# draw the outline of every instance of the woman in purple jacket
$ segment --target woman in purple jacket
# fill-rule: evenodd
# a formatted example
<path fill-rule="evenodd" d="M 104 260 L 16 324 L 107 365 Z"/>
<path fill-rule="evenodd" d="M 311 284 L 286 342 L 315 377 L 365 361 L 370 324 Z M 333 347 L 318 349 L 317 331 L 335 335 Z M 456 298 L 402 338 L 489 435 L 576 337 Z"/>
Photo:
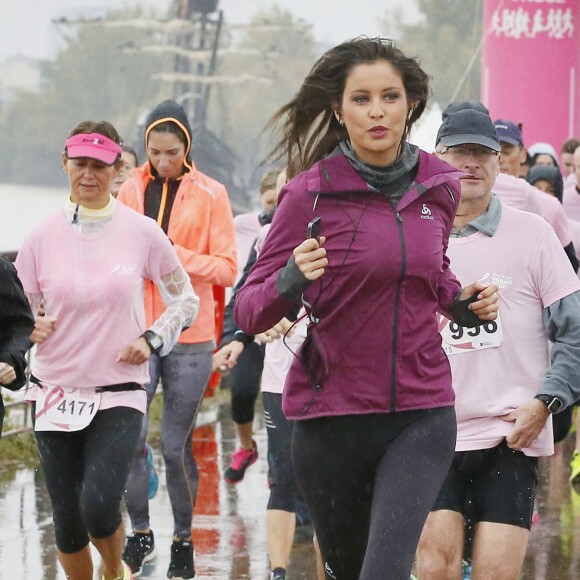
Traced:
<path fill-rule="evenodd" d="M 296 356 L 286 381 L 283 408 L 288 419 L 296 420 L 292 451 L 297 478 L 313 519 L 328 578 L 342 580 L 387 578 L 408 579 L 421 529 L 450 464 L 454 449 L 456 430 L 450 370 L 438 331 L 436 311 L 441 311 L 463 326 L 474 326 L 497 317 L 497 287 L 476 283 L 463 289 L 450 270 L 445 251 L 460 195 L 459 178 L 465 175 L 407 142 L 408 132 L 424 110 L 429 93 L 428 77 L 413 58 L 408 58 L 388 40 L 361 37 L 332 48 L 317 61 L 294 99 L 280 109 L 272 121 L 283 121 L 284 135 L 275 152 L 294 161 L 294 177 L 282 190 L 277 211 L 262 253 L 236 301 L 235 314 L 239 327 L 251 335 L 270 329 L 298 302 L 306 305 L 310 321 L 307 338 Z M 321 236 L 308 238 L 308 223 L 321 216 Z"/>

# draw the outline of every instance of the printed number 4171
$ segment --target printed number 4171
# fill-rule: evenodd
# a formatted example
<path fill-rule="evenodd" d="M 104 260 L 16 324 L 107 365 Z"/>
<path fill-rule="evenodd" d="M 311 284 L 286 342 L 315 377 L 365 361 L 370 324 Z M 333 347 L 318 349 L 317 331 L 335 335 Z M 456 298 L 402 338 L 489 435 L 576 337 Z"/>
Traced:
<path fill-rule="evenodd" d="M 94 410 L 95 404 L 94 402 L 90 403 L 90 404 L 84 401 L 80 401 L 76 402 L 73 400 L 68 401 L 65 399 L 58 405 L 57 410 L 64 414 L 75 415 L 75 411 L 78 416 L 82 415 L 86 406 L 89 414 L 92 414 Z"/>

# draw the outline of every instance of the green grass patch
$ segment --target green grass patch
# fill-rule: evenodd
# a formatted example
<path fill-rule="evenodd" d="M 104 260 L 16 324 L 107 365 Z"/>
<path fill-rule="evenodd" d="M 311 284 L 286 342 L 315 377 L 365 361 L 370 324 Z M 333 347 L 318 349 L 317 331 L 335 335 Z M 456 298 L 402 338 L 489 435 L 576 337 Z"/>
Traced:
<path fill-rule="evenodd" d="M 17 435 L 0 439 L 0 482 L 6 482 L 12 480 L 17 469 L 24 467 L 34 468 L 39 466 L 39 458 L 33 433 L 24 433 Z"/>
<path fill-rule="evenodd" d="M 8 437 L 4 437 L 0 438 L 0 475 L 10 464 L 21 465 L 29 467 L 39 465 L 39 460 L 36 445 L 33 433 L 30 431 Z M 14 408 L 7 408 L 3 428 L 4 432 L 23 427 L 22 419 L 18 420 L 14 420 L 12 416 Z M 14 401 L 15 397 L 10 393 L 3 393 L 4 397 L 4 402 L 7 404 Z"/>
<path fill-rule="evenodd" d="M 163 397 L 162 393 L 158 393 L 153 398 L 149 410 L 149 419 L 147 440 L 155 445 L 159 444 L 161 437 L 161 418 L 163 406 Z"/>

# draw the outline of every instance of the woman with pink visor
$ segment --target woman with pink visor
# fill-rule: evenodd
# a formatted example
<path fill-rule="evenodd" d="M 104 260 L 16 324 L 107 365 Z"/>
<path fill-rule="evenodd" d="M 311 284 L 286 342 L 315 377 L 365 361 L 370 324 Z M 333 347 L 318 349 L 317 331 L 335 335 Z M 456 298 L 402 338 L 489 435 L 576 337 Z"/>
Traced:
<path fill-rule="evenodd" d="M 17 257 L 16 268 L 35 315 L 41 306 L 54 322 L 53 330 L 40 339 L 32 370 L 33 387 L 28 391 L 26 399 L 32 403 L 37 445 L 52 505 L 58 557 L 68 580 L 93 580 L 93 565 L 89 543 L 93 544 L 102 558 L 101 578 L 107 580 L 133 578 L 130 569 L 121 559 L 124 541 L 120 504 L 146 406 L 145 384 L 149 381 L 148 360 L 152 351 L 146 337 L 150 331 L 163 338 L 163 348 L 171 350 L 184 326 L 188 326 L 197 315 L 199 301 L 167 237 L 156 224 L 117 202 L 110 194 L 110 183 L 121 167 L 121 138 L 109 122 L 83 121 L 69 134 L 61 161 L 70 185 L 70 195 L 62 207 L 29 232 Z M 167 305 L 166 311 L 147 328 L 143 302 L 143 288 L 147 280 L 154 281 Z"/>

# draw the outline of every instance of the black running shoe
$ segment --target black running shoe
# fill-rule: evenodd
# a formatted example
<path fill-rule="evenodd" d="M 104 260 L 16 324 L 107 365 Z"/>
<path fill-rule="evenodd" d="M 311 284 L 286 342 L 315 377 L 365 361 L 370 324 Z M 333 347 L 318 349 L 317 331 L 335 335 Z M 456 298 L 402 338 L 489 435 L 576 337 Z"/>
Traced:
<path fill-rule="evenodd" d="M 127 538 L 127 542 L 124 549 L 122 558 L 130 567 L 134 577 L 140 576 L 142 572 L 143 564 L 155 557 L 154 536 L 152 530 L 148 533 L 143 533 L 135 532 Z"/>
<path fill-rule="evenodd" d="M 193 546 L 191 541 L 183 540 L 176 541 L 174 540 L 171 547 L 171 560 L 168 571 L 167 576 L 169 578 L 177 580 L 182 580 L 194 578 L 195 574 Z"/>
<path fill-rule="evenodd" d="M 287 576 L 286 574 L 286 570 L 284 568 L 278 567 L 271 572 L 269 580 L 286 580 Z"/>

